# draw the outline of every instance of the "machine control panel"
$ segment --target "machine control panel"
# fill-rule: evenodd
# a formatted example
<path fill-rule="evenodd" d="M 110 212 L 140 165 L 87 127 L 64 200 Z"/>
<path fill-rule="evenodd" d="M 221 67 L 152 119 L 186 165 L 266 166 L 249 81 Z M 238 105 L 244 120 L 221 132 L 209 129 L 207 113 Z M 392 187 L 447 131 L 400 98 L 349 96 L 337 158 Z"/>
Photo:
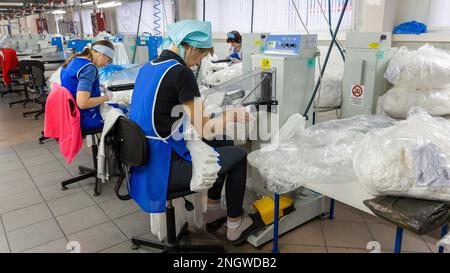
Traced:
<path fill-rule="evenodd" d="M 267 39 L 265 48 L 264 53 L 274 55 L 284 55 L 295 56 L 300 55 L 305 53 L 310 55 L 311 51 L 317 51 L 317 35 L 270 35 Z"/>

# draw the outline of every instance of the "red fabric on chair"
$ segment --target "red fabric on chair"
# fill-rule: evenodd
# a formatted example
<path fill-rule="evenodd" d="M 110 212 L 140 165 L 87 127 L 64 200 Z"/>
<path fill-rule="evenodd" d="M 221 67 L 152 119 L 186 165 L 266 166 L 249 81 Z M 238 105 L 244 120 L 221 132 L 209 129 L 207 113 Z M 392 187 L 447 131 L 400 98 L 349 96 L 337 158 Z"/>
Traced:
<path fill-rule="evenodd" d="M 69 91 L 65 88 L 56 83 L 53 83 L 50 94 L 47 98 L 45 110 L 44 136 L 50 138 L 55 138 L 58 142 L 60 150 L 69 164 L 71 163 L 81 149 L 82 147 L 82 136 L 80 122 L 80 113 L 75 101 Z M 70 104 L 74 105 L 71 110 Z"/>
<path fill-rule="evenodd" d="M 4 58 L 0 58 L 3 76 L 3 81 L 6 86 L 10 86 L 9 85 L 11 81 L 10 73 L 17 70 L 18 68 L 19 61 L 18 60 L 17 55 L 15 50 L 10 48 L 4 48 L 2 49 L 1 50 L 3 57 Z"/>

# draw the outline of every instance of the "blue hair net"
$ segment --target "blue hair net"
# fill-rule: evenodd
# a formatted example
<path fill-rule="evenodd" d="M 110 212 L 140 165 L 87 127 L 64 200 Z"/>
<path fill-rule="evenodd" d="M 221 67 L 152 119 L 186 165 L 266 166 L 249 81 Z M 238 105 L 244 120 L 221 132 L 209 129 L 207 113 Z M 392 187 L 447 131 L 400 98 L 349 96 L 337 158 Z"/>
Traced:
<path fill-rule="evenodd" d="M 213 48 L 212 35 L 212 31 L 211 22 L 206 22 L 194 20 L 184 20 L 167 26 L 167 37 L 164 42 L 163 49 L 168 49 L 173 44 L 180 49 L 179 54 L 183 59 L 185 55 L 185 49 L 179 45 L 184 42 L 193 47 L 200 48 Z"/>

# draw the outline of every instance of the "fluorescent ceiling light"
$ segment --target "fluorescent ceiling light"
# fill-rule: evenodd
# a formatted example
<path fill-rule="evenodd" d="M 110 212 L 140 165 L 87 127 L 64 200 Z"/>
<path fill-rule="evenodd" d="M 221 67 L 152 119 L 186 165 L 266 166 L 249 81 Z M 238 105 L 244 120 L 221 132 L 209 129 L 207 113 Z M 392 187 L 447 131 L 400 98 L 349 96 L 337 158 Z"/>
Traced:
<path fill-rule="evenodd" d="M 55 10 L 51 12 L 53 13 L 51 14 L 64 14 L 67 12 L 63 10 Z"/>
<path fill-rule="evenodd" d="M 0 2 L 0 6 L 23 6 L 23 3 L 11 2 Z"/>
<path fill-rule="evenodd" d="M 89 2 L 84 2 L 80 4 L 83 6 L 89 6 L 93 5 L 93 1 L 87 1 Z M 98 2 L 99 1 L 95 1 L 96 5 Z"/>
<path fill-rule="evenodd" d="M 99 4 L 98 3 L 97 8 L 108 8 L 122 5 L 122 3 L 117 1 L 111 1 L 113 2 L 108 2 Z"/>

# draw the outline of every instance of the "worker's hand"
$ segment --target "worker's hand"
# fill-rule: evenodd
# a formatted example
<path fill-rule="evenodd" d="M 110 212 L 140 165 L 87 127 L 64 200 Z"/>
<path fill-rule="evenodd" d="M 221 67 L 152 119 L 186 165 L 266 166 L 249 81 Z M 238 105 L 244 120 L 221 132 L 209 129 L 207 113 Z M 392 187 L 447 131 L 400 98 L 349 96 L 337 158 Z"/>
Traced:
<path fill-rule="evenodd" d="M 106 88 L 106 87 L 102 85 L 101 87 L 100 85 L 100 90 L 102 94 L 105 94 L 103 95 L 109 99 L 106 101 L 108 101 L 112 100 L 113 96 L 113 93 Z"/>
<path fill-rule="evenodd" d="M 231 108 L 226 110 L 225 114 L 225 118 L 227 123 L 231 122 L 232 123 L 249 123 L 250 120 L 253 120 L 252 116 L 251 118 L 249 111 L 248 113 L 244 107 L 240 107 L 238 108 Z"/>

